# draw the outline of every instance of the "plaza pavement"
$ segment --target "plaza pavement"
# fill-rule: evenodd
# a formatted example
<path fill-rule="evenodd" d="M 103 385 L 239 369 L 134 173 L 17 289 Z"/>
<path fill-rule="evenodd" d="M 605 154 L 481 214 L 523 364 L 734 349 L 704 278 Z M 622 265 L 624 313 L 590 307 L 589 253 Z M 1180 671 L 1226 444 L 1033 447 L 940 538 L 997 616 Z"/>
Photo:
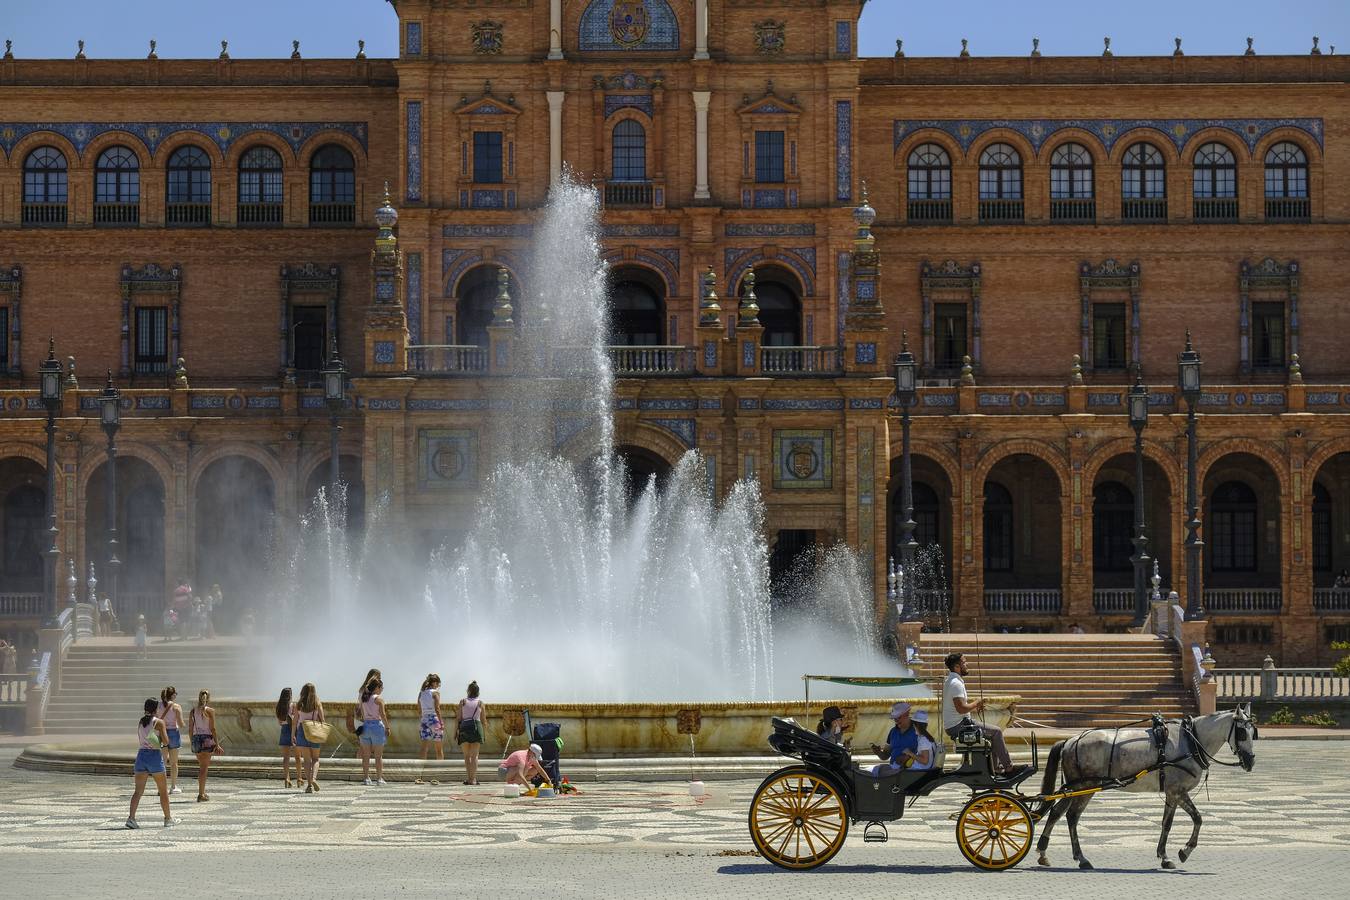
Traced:
<path fill-rule="evenodd" d="M 1254 773 L 1219 769 L 1194 796 L 1205 818 L 1199 850 L 1178 872 L 1158 872 L 1154 853 L 1161 802 L 1157 796 L 1105 795 L 1091 804 L 1081 823 L 1084 846 L 1098 870 L 1084 873 L 1072 867 L 1066 829 L 1058 825 L 1050 848 L 1054 869 L 1037 868 L 1033 856 L 1008 873 L 982 873 L 965 863 L 954 843 L 952 818 L 966 795 L 957 788 L 920 800 L 892 830 L 887 845 L 863 845 L 859 827 L 833 862 L 812 873 L 784 873 L 754 855 L 746 830 L 746 810 L 757 781 L 717 782 L 699 803 L 678 783 L 586 784 L 580 796 L 545 800 L 503 800 L 495 786 L 393 784 L 379 789 L 332 781 L 317 796 L 283 788 L 276 782 L 223 779 L 210 785 L 211 803 L 194 804 L 195 783 L 187 783 L 173 810 L 183 824 L 165 831 L 154 796 L 143 800 L 140 831 L 123 829 L 131 783 L 126 777 L 56 775 L 11 768 L 18 749 L 0 749 L 0 892 L 6 897 L 126 897 L 189 890 L 193 896 L 382 897 L 478 895 L 494 897 L 774 897 L 821 893 L 851 897 L 998 897 L 1141 896 L 1156 892 L 1184 892 L 1189 899 L 1340 894 L 1350 872 L 1350 742 L 1262 740 Z M 1185 841 L 1190 825 L 1182 814 L 1174 827 L 1173 853 Z"/>

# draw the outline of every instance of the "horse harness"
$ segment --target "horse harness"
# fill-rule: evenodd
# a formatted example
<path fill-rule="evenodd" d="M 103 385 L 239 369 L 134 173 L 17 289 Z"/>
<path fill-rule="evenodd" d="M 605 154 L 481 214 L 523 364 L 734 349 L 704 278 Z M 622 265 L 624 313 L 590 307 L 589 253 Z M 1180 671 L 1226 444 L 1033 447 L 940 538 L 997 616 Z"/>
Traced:
<path fill-rule="evenodd" d="M 1155 713 L 1149 718 L 1114 728 L 1107 768 L 1109 773 L 1114 766 L 1115 753 L 1120 729 L 1148 723 L 1147 733 L 1157 752 L 1156 761 L 1141 771 L 1128 777 L 1103 779 L 1100 789 L 1116 789 L 1125 787 L 1154 772 L 1159 773 L 1159 792 L 1165 792 L 1166 769 L 1170 767 L 1179 768 L 1198 777 L 1202 772 L 1207 774 L 1210 763 L 1217 762 L 1223 765 L 1235 766 L 1241 763 L 1230 763 L 1217 759 L 1205 750 L 1195 730 L 1193 719 L 1190 715 L 1183 716 L 1179 722 L 1177 746 L 1181 754 L 1170 761 L 1166 756 L 1168 736 L 1167 722 L 1161 714 Z M 1081 770 L 1080 742 L 1074 738 L 1075 760 Z M 1193 761 L 1199 767 L 1200 772 L 1194 772 L 1185 764 Z M 1230 738 L 1236 725 L 1235 721 L 1230 728 Z"/>

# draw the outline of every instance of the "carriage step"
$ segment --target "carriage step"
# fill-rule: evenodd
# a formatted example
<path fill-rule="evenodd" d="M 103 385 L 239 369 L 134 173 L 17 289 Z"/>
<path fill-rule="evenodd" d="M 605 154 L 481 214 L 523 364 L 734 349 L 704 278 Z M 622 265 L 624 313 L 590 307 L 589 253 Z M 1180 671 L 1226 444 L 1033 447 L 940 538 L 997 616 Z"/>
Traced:
<path fill-rule="evenodd" d="M 863 839 L 865 843 L 884 843 L 888 841 L 888 832 L 886 826 L 881 822 L 874 821 L 869 823 L 865 826 Z"/>

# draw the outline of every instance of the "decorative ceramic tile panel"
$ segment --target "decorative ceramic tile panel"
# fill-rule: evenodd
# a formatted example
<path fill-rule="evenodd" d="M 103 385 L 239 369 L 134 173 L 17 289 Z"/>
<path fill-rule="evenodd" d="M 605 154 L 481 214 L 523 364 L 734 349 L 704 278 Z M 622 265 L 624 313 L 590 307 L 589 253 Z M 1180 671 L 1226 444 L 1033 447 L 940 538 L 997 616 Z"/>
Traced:
<path fill-rule="evenodd" d="M 44 131 L 57 133 L 69 140 L 81 154 L 92 140 L 110 131 L 115 131 L 133 135 L 152 154 L 167 138 L 184 132 L 193 133 L 213 143 L 223 152 L 242 139 L 251 139 L 260 131 L 280 137 L 297 153 L 311 139 L 324 132 L 336 131 L 352 136 L 364 149 L 367 145 L 367 122 L 170 122 L 52 123 L 0 122 L 0 147 L 8 154 L 18 141 L 31 134 Z"/>
<path fill-rule="evenodd" d="M 422 333 L 422 254 L 410 252 L 406 256 L 406 310 L 410 344 L 420 344 Z"/>
<path fill-rule="evenodd" d="M 960 119 L 894 120 L 893 125 L 893 142 L 896 149 L 909 134 L 922 129 L 936 129 L 953 137 L 965 151 L 984 133 L 995 128 L 1009 129 L 1025 137 L 1037 150 L 1057 132 L 1067 128 L 1081 129 L 1096 136 L 1108 151 L 1126 134 L 1133 138 L 1146 138 L 1146 132 L 1171 141 L 1180 151 L 1194 134 L 1208 128 L 1219 128 L 1231 132 L 1253 150 L 1264 136 L 1277 128 L 1292 127 L 1306 131 L 1321 147 L 1324 139 L 1324 124 L 1322 118 L 1215 118 L 1211 119 Z"/>
<path fill-rule="evenodd" d="M 476 430 L 459 428 L 418 428 L 417 477 L 419 490 L 441 490 L 473 487 L 477 480 L 478 448 L 478 436 Z"/>
<path fill-rule="evenodd" d="M 420 56 L 422 52 L 422 26 L 420 22 L 409 22 L 406 26 L 405 53 L 409 56 Z"/>
<path fill-rule="evenodd" d="M 421 151 L 422 131 L 422 102 L 409 100 L 406 104 L 406 199 L 411 202 L 420 202 L 422 198 L 422 155 Z"/>
<path fill-rule="evenodd" d="M 582 14 L 579 23 L 578 48 L 584 52 L 654 52 L 678 50 L 680 46 L 679 23 L 668 0 L 592 0 Z"/>
<path fill-rule="evenodd" d="M 836 201 L 852 201 L 852 101 L 838 99 L 835 103 L 836 180 Z"/>
<path fill-rule="evenodd" d="M 782 490 L 803 489 L 828 489 L 832 487 L 833 464 L 833 430 L 774 430 L 772 439 L 773 469 L 773 488 Z"/>

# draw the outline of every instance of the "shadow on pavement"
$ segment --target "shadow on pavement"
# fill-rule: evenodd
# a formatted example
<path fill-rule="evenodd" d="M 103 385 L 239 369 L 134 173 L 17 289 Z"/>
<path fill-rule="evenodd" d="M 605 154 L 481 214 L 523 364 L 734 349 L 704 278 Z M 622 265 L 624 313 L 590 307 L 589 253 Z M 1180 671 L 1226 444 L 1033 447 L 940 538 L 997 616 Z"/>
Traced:
<path fill-rule="evenodd" d="M 768 863 L 728 864 L 717 869 L 719 875 L 754 875 L 775 874 L 790 875 L 813 874 L 868 874 L 947 875 L 980 871 L 968 865 L 898 865 L 894 866 L 874 865 L 826 865 L 805 873 L 786 870 Z M 1106 868 L 1098 867 L 1089 871 L 1099 874 L 1118 874 L 1175 876 L 1213 876 L 1214 872 L 1194 872 L 1179 870 Z M 1079 872 L 1078 867 L 1045 867 L 1025 866 L 1005 871 L 1028 873 L 1038 871 L 1061 872 Z"/>

